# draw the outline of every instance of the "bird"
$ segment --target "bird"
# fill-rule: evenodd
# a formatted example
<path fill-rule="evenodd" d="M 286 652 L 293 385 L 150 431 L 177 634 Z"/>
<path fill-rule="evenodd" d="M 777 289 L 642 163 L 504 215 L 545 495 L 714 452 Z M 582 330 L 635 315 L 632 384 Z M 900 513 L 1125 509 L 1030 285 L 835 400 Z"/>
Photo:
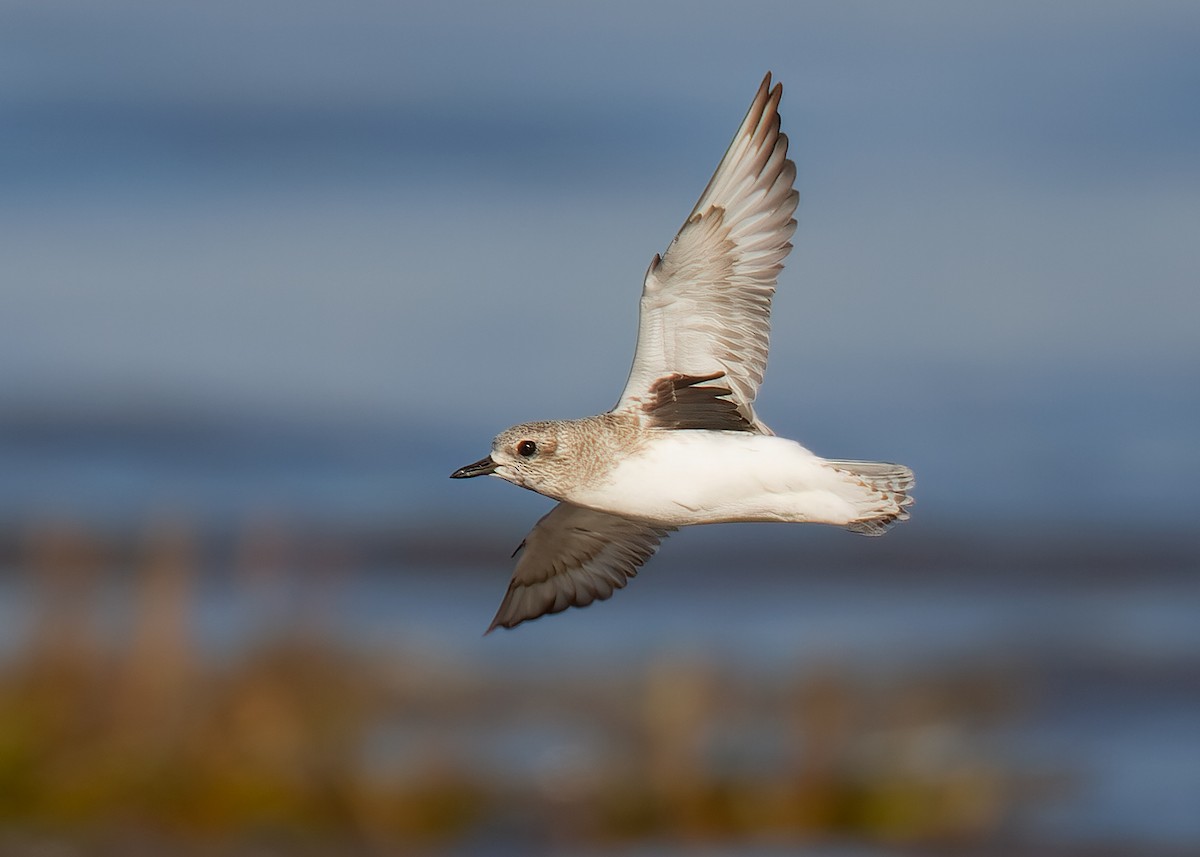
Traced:
<path fill-rule="evenodd" d="M 611 411 L 579 419 L 527 422 L 504 430 L 494 438 L 489 455 L 450 474 L 457 479 L 491 475 L 559 501 L 533 528 L 512 555 L 518 557 L 508 589 L 487 632 L 606 599 L 630 581 L 668 535 L 683 526 L 745 521 L 830 523 L 872 537 L 908 518 L 914 477 L 909 467 L 892 463 L 821 458 L 795 441 L 775 435 L 757 415 L 754 404 L 767 362 L 772 297 L 796 227 L 796 171 L 779 118 L 782 86 L 767 72 L 744 118 L 700 198 L 665 252 L 652 258 L 643 283 L 634 361 L 623 392 Z"/>

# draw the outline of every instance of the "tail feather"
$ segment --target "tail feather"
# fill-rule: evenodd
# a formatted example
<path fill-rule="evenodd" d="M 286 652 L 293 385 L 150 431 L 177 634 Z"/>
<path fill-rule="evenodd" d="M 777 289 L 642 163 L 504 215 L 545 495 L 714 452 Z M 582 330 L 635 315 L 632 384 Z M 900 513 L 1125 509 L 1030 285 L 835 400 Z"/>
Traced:
<path fill-rule="evenodd" d="M 861 517 L 845 525 L 846 529 L 856 533 L 872 536 L 883 535 L 893 524 L 909 519 L 907 508 L 914 500 L 908 493 L 915 484 L 913 472 L 906 466 L 883 462 L 840 460 L 829 460 L 829 464 L 851 477 L 869 492 L 863 499 Z"/>

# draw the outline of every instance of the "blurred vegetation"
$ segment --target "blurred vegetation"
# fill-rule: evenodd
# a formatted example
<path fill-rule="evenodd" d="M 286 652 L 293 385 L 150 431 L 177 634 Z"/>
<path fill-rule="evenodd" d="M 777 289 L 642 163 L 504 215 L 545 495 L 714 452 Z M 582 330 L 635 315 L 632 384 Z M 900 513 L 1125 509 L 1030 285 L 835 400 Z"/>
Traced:
<path fill-rule="evenodd" d="M 0 666 L 0 830 L 87 838 L 142 831 L 188 841 L 237 841 L 260 836 L 351 842 L 379 854 L 398 844 L 431 849 L 484 836 L 505 835 L 558 845 L 667 839 L 689 842 L 814 840 L 849 837 L 886 842 L 979 843 L 996 834 L 1017 801 L 1043 785 L 1024 776 L 984 739 L 1020 713 L 1019 683 L 1004 671 L 882 679 L 845 677 L 836 670 L 751 673 L 668 653 L 652 653 L 635 675 L 577 665 L 549 675 L 491 675 L 470 664 L 440 663 L 398 642 L 381 652 L 338 639 L 309 611 L 227 654 L 202 651 L 191 626 L 201 562 L 194 538 L 180 525 L 152 528 L 129 569 L 85 533 L 62 526 L 42 528 L 28 537 L 16 571 L 35 591 L 33 624 Z M 238 553 L 236 572 L 249 592 L 289 576 L 269 531 L 251 531 Z M 104 630 L 99 604 L 120 574 L 132 574 L 130 622 Z"/>

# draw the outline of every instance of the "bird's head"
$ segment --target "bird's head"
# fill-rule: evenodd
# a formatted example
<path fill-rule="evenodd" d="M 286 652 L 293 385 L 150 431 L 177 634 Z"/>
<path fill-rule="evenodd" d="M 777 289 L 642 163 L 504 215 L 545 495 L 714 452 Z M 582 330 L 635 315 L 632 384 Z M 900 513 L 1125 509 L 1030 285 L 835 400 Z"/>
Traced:
<path fill-rule="evenodd" d="M 484 475 L 494 475 L 520 486 L 554 497 L 560 497 L 564 486 L 560 484 L 568 472 L 566 461 L 568 449 L 562 422 L 544 421 L 520 424 L 507 429 L 494 438 L 490 455 L 451 474 L 451 478 L 467 478 Z"/>

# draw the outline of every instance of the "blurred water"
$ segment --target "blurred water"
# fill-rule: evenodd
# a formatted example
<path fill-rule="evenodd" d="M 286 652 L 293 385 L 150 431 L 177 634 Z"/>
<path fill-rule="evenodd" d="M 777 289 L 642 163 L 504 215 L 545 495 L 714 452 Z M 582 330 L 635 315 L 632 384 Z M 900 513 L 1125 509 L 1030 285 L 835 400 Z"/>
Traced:
<path fill-rule="evenodd" d="M 715 568 L 688 567 L 664 555 L 609 603 L 481 637 L 504 586 L 507 562 L 482 568 L 383 568 L 340 575 L 319 585 L 320 601 L 291 599 L 286 591 L 256 590 L 223 574 L 199 579 L 189 614 L 190 632 L 212 659 L 234 660 L 257 642 L 295 625 L 298 610 L 343 644 L 383 653 L 402 650 L 430 673 L 488 675 L 491 681 L 558 683 L 564 691 L 582 676 L 636 675 L 653 658 L 682 658 L 744 676 L 799 676 L 829 670 L 860 681 L 889 682 L 947 673 L 1008 676 L 1022 702 L 1017 720 L 985 729 L 978 738 L 1007 766 L 1024 774 L 1067 778 L 1067 787 L 1044 799 L 1022 802 L 1005 827 L 1013 836 L 1040 841 L 1200 843 L 1200 823 L 1192 798 L 1200 788 L 1200 579 L 1149 569 L 1140 577 L 1099 583 L 1018 575 L 973 579 L 968 568 L 959 577 L 882 576 L 875 570 L 806 571 L 795 578 L 747 568 L 732 578 Z M 499 726 L 493 733 L 465 733 L 462 740 L 477 743 L 477 763 L 515 776 L 522 766 L 588 745 L 585 725 L 547 722 L 528 732 Z M 28 579 L 0 574 L 0 652 L 11 653 L 37 614 Z M 105 587 L 97 623 L 105 636 L 118 638 L 132 625 L 137 599 L 127 576 Z M 403 729 L 370 750 L 377 766 L 400 765 L 413 734 Z"/>
<path fill-rule="evenodd" d="M 238 418 L 201 408 L 127 409 L 115 407 L 83 409 L 11 408 L 0 414 L 0 467 L 9 477 L 0 482 L 0 523 L 55 516 L 124 526 L 175 511 L 217 524 L 263 511 L 344 525 L 403 527 L 415 516 L 425 525 L 457 519 L 490 524 L 529 521 L 539 508 L 517 489 L 450 482 L 448 472 L 486 453 L 492 434 L 505 424 L 495 414 L 479 413 L 470 424 L 390 419 Z M 1121 533 L 1187 531 L 1193 479 L 1200 470 L 1200 447 L 1193 441 L 1200 422 L 1200 384 L 1190 385 L 1190 367 L 1181 367 L 1149 387 L 1125 377 L 1060 380 L 1055 390 L 1026 387 L 1013 378 L 941 379 L 938 395 L 867 401 L 820 389 L 801 401 L 764 407 L 776 429 L 831 457 L 884 457 L 912 465 L 918 480 L 914 525 L 979 533 L 999 528 L 1089 527 L 1119 539 Z M 881 411 L 900 427 L 878 432 Z"/>

